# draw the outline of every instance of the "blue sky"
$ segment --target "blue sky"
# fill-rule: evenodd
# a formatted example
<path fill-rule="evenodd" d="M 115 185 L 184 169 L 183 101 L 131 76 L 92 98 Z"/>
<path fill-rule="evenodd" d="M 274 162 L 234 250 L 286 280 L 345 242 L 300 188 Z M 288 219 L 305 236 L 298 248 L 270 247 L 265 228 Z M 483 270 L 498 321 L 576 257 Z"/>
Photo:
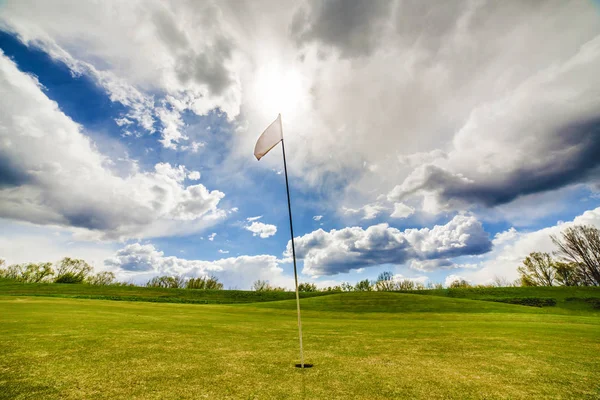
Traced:
<path fill-rule="evenodd" d="M 495 10 L 459 2 L 431 12 L 405 10 L 393 2 L 365 8 L 349 5 L 342 16 L 332 2 L 322 5 L 312 2 L 292 7 L 264 3 L 253 6 L 116 3 L 120 17 L 85 1 L 63 13 L 45 6 L 28 13 L 27 2 L 8 2 L 0 7 L 1 86 L 5 99 L 0 105 L 0 201 L 1 205 L 0 256 L 10 263 L 51 260 L 70 255 L 87 259 L 98 270 L 113 270 L 123 280 L 142 282 L 155 274 L 216 275 L 229 287 L 248 288 L 254 279 L 269 279 L 273 284 L 290 287 L 292 268 L 286 249 L 290 238 L 280 145 L 259 162 L 252 155 L 255 140 L 280 111 L 283 115 L 288 157 L 295 232 L 303 280 L 325 285 L 373 278 L 385 270 L 422 282 L 443 282 L 459 277 L 482 284 L 498 276 L 515 279 L 518 263 L 529 251 L 552 251 L 548 236 L 573 223 L 600 224 L 600 157 L 600 124 L 597 69 L 600 65 L 600 19 L 592 4 L 549 5 L 541 19 L 515 1 Z M 511 27 L 504 39 L 492 41 L 503 27 Z M 210 16 L 212 24 L 195 23 Z M 345 23 L 350 16 L 361 24 Z"/>

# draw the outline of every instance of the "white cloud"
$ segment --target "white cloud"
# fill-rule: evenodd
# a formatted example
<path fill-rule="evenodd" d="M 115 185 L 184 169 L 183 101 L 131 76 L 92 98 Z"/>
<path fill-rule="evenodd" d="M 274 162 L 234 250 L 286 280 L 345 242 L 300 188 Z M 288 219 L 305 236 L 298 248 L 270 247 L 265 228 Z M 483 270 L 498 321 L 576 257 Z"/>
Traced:
<path fill-rule="evenodd" d="M 290 2 L 263 3 L 237 2 L 235 7 L 217 2 L 141 1 L 80 2 L 59 8 L 55 3 L 24 0 L 5 3 L 0 21 L 1 28 L 18 34 L 25 43 L 38 45 L 75 71 L 92 77 L 129 111 L 122 117 L 149 131 L 159 129 L 165 146 L 198 151 L 191 132 L 187 132 L 180 115 L 187 110 L 200 114 L 219 107 L 243 134 L 234 136 L 228 168 L 236 168 L 251 157 L 247 150 L 278 109 L 284 108 L 286 139 L 293 150 L 288 156 L 290 171 L 300 184 L 336 188 L 330 197 L 337 203 L 347 197 L 359 196 L 358 204 L 370 203 L 373 194 L 389 193 L 424 163 L 441 169 L 429 169 L 405 191 L 394 192 L 394 202 L 416 190 L 425 191 L 424 207 L 433 212 L 479 203 L 507 201 L 523 192 L 548 190 L 593 176 L 593 153 L 598 143 L 591 134 L 584 136 L 591 146 L 576 146 L 560 140 L 562 128 L 573 128 L 596 118 L 598 78 L 595 73 L 599 66 L 596 11 L 592 2 L 542 2 L 539 8 L 516 2 L 484 2 L 454 1 L 442 6 L 417 2 L 305 2 L 300 5 Z M 546 154 L 556 154 L 582 163 L 548 164 Z M 260 168 L 279 168 L 280 158 L 264 161 Z M 376 217 L 377 209 L 364 210 L 366 219 Z M 548 172 L 546 181 L 535 179 L 537 172 Z M 510 190 L 514 192 L 504 197 L 493 189 Z M 472 182 L 462 182 L 459 173 Z M 512 185 L 522 177 L 523 185 Z M 435 186 L 437 177 L 444 186 Z"/>
<path fill-rule="evenodd" d="M 321 215 L 315 215 L 317 216 L 313 216 L 313 220 L 315 221 L 319 221 L 324 217 Z"/>
<path fill-rule="evenodd" d="M 276 234 L 277 228 L 275 225 L 267 224 L 259 222 L 252 222 L 251 224 L 245 227 L 245 229 L 253 233 L 253 236 L 260 236 L 260 238 L 267 238 Z"/>
<path fill-rule="evenodd" d="M 276 257 L 269 255 L 245 256 L 226 258 L 213 261 L 195 260 L 184 259 L 173 256 L 165 256 L 163 252 L 158 250 L 151 244 L 143 244 L 135 243 L 126 246 L 115 253 L 113 257 L 107 258 L 105 262 L 106 266 L 119 272 L 120 279 L 131 279 L 139 281 L 158 275 L 180 275 L 186 277 L 194 277 L 210 275 L 214 275 L 227 287 L 237 287 L 243 289 L 249 289 L 254 281 L 260 279 L 269 281 L 275 285 L 289 288 L 293 287 L 293 279 L 282 275 L 283 269 L 279 266 L 279 262 Z"/>
<path fill-rule="evenodd" d="M 393 276 L 393 280 L 397 282 L 405 280 L 408 280 L 413 282 L 416 284 L 421 284 L 425 285 L 425 284 L 429 279 L 430 278 L 426 276 L 408 277 L 401 274 L 397 274 Z"/>
<path fill-rule="evenodd" d="M 187 177 L 191 180 L 199 180 L 201 176 L 201 175 L 199 171 L 192 171 L 188 173 Z"/>
<path fill-rule="evenodd" d="M 364 211 L 364 215 L 362 219 L 367 220 L 373 219 L 377 217 L 381 211 L 385 210 L 385 207 L 384 207 L 379 204 L 367 204 L 361 209 Z"/>
<path fill-rule="evenodd" d="M 163 126 L 162 133 L 162 138 L 160 141 L 165 148 L 176 149 L 179 142 L 186 141 L 189 139 L 186 135 L 181 132 L 184 124 L 179 111 L 173 108 L 169 109 L 166 105 L 162 107 L 156 108 L 156 113 Z"/>
<path fill-rule="evenodd" d="M 226 250 L 219 249 L 218 252 L 222 254 L 228 254 L 229 252 L 230 251 Z"/>
<path fill-rule="evenodd" d="M 361 219 L 366 220 L 370 220 L 375 218 L 383 211 L 387 209 L 387 207 L 377 202 L 367 204 L 362 207 L 357 209 L 353 208 L 350 208 L 343 206 L 341 210 L 343 214 L 350 215 L 358 215 L 362 214 Z"/>
<path fill-rule="evenodd" d="M 597 180 L 600 146 L 597 133 L 600 48 L 596 11 L 592 2 L 542 2 L 539 8 L 520 2 L 449 2 L 443 6 L 413 2 L 305 2 L 301 5 L 283 2 L 262 3 L 238 2 L 234 8 L 226 3 L 142 0 L 62 3 L 22 0 L 5 3 L 0 18 L 0 29 L 16 33 L 23 42 L 41 48 L 74 72 L 90 77 L 106 90 L 111 100 L 127 108 L 114 122 L 132 136 L 156 130 L 164 147 L 197 152 L 204 144 L 183 122 L 184 112 L 203 114 L 218 107 L 237 130 L 229 142 L 220 174 L 247 165 L 255 138 L 283 107 L 290 172 L 296 184 L 320 187 L 334 204 L 367 204 L 359 208 L 341 210 L 367 221 L 389 213 L 394 218 L 408 217 L 407 204 L 432 213 L 513 202 L 525 193 L 555 191 L 558 187 Z M 144 237 L 197 231 L 212 225 L 225 215 L 217 206 L 224 194 L 199 185 L 186 187 L 179 176 L 191 173 L 181 166 L 157 165 L 154 171 L 112 171 L 109 160 L 83 135 L 83 128 L 71 121 L 35 85 L 34 79 L 21 75 L 2 55 L 2 80 L 1 119 L 0 169 L 11 172 L 0 177 L 0 216 L 46 224 L 81 227 L 104 238 Z M 255 168 L 280 170 L 281 157 L 271 157 Z M 436 268 L 431 260 L 414 259 L 415 268 Z M 393 211 L 377 197 L 384 192 L 394 204 Z"/>
<path fill-rule="evenodd" d="M 118 247 L 115 243 L 105 242 L 78 241 L 70 229 L 51 226 L 32 226 L 31 224 L 3 219 L 0 219 L 0 259 L 5 259 L 8 264 L 16 264 L 30 262 L 56 262 L 65 257 L 79 258 L 84 260 L 94 267 L 95 272 L 104 270 L 104 259 L 112 255 Z"/>
<path fill-rule="evenodd" d="M 196 153 L 202 148 L 206 146 L 206 143 L 202 142 L 191 141 L 193 142 L 188 146 L 181 145 L 180 148 L 182 150 L 186 150 L 191 149 L 189 150 L 193 153 Z"/>
<path fill-rule="evenodd" d="M 124 2 L 108 0 L 102 3 L 81 2 L 60 7 L 46 3 L 33 4 L 29 1 L 10 2 L 4 5 L 0 25 L 3 29 L 14 32 L 26 43 L 40 47 L 56 59 L 62 61 L 76 74 L 88 75 L 109 92 L 112 101 L 117 101 L 129 108 L 126 118 L 137 122 L 149 132 L 154 131 L 154 120 L 160 121 L 162 142 L 166 148 L 174 149 L 188 138 L 182 130 L 181 112 L 188 110 L 201 115 L 219 106 L 232 119 L 240 112 L 241 89 L 236 65 L 239 57 L 229 33 L 225 31 L 222 12 L 213 4 L 197 4 L 177 2 L 137 1 Z M 156 106 L 153 96 L 146 93 L 165 93 L 164 99 Z M 140 35 L 131 35 L 130 32 L 145 32 Z M 192 152 L 199 148 L 191 144 Z"/>
<path fill-rule="evenodd" d="M 454 136 L 452 149 L 446 159 L 439 159 L 419 167 L 391 191 L 388 199 L 399 200 L 415 194 L 425 196 L 437 212 L 452 209 L 463 209 L 474 203 L 489 207 L 510 202 L 524 195 L 552 190 L 583 181 L 597 181 L 595 172 L 600 171 L 600 159 L 596 156 L 600 148 L 600 140 L 597 134 L 599 98 L 590 95 L 589 87 L 600 87 L 600 78 L 596 72 L 600 64 L 600 35 L 583 44 L 568 57 L 537 72 L 523 81 L 513 90 L 474 109 L 464 125 Z"/>
<path fill-rule="evenodd" d="M 394 210 L 390 217 L 395 218 L 406 218 L 410 216 L 414 213 L 415 209 L 403 203 L 395 203 L 394 206 Z"/>
<path fill-rule="evenodd" d="M 210 241 L 214 241 L 214 240 L 217 235 L 217 233 L 213 233 L 215 232 L 212 233 L 208 235 L 208 240 Z"/>
<path fill-rule="evenodd" d="M 111 169 L 112 160 L 98 152 L 94 144 L 82 132 L 82 128 L 63 113 L 40 89 L 35 79 L 19 71 L 14 63 L 0 53 L 0 89 L 3 93 L 0 99 L 0 112 L 12 118 L 2 120 L 5 129 L 0 130 L 0 141 L 4 144 L 0 149 L 1 168 L 5 171 L 0 179 L 0 217 L 31 222 L 35 224 L 80 228 L 81 235 L 90 238 L 120 239 L 194 232 L 213 224 L 225 215 L 217 206 L 225 194 L 219 191 L 210 191 L 203 185 L 184 186 L 183 181 L 187 171 L 185 167 L 161 163 L 155 165 L 154 171 L 140 172 L 134 162 L 127 174 L 118 174 Z"/>
<path fill-rule="evenodd" d="M 480 222 L 471 216 L 457 215 L 445 225 L 437 225 L 433 228 L 411 229 L 401 231 L 386 224 L 373 225 L 367 228 L 353 227 L 327 232 L 320 229 L 295 239 L 297 257 L 304 260 L 303 273 L 311 276 L 331 275 L 361 268 L 386 264 L 400 265 L 412 260 L 442 260 L 463 255 L 486 253 L 491 249 L 491 243 Z M 286 257 L 291 253 L 291 242 L 287 242 Z"/>
<path fill-rule="evenodd" d="M 249 222 L 256 221 L 262 218 L 262 215 L 258 216 L 245 218 L 247 219 L 245 220 Z"/>
<path fill-rule="evenodd" d="M 342 213 L 352 215 L 360 213 L 362 209 L 358 209 L 350 208 L 343 206 L 342 209 Z"/>

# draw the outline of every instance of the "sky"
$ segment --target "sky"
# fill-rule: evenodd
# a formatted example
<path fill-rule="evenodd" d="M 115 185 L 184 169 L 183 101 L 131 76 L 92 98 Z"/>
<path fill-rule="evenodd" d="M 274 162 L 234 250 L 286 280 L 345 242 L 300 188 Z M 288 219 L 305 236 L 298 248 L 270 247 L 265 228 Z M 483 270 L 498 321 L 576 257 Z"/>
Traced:
<path fill-rule="evenodd" d="M 272 285 L 293 288 L 290 235 L 281 146 L 277 146 L 258 162 L 253 155 L 254 144 L 264 129 L 281 113 L 287 155 L 299 279 L 323 287 L 377 277 L 384 270 L 401 279 L 447 284 L 456 278 L 483 285 L 498 277 L 514 281 L 520 261 L 532 251 L 553 251 L 551 236 L 574 224 L 600 225 L 600 5 L 592 1 L 454 1 L 450 2 L 329 0 L 325 1 L 64 1 L 2 0 L 0 4 L 0 255 L 8 264 L 58 260 L 66 256 L 83 258 L 98 271 L 113 271 L 120 281 L 142 284 L 155 275 L 216 276 L 228 288 L 249 289 L 255 280 L 268 280 Z"/>

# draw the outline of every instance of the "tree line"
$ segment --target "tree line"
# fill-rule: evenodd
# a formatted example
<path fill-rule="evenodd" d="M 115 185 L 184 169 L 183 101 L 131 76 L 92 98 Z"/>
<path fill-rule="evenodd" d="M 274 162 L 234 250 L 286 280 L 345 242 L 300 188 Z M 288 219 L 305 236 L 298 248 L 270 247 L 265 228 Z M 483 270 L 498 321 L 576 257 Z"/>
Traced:
<path fill-rule="evenodd" d="M 93 269 L 88 263 L 81 259 L 65 257 L 55 265 L 50 262 L 15 264 L 4 267 L 5 261 L 0 259 L 0 278 L 11 279 L 28 283 L 84 283 L 94 285 L 113 285 L 117 284 L 124 285 L 123 283 L 116 282 L 116 278 L 113 272 L 105 271 L 94 274 Z"/>
<path fill-rule="evenodd" d="M 552 254 L 541 252 L 533 252 L 523 260 L 522 265 L 517 268 L 520 278 L 516 281 L 512 282 L 500 277 L 495 277 L 492 283 L 487 285 L 478 285 L 474 287 L 539 286 L 600 286 L 600 230 L 594 227 L 577 225 L 566 229 L 560 236 L 553 235 L 549 236 L 557 249 Z M 81 283 L 93 285 L 116 285 L 137 286 L 132 283 L 117 282 L 114 272 L 106 271 L 95 273 L 90 265 L 82 259 L 65 257 L 54 265 L 50 262 L 15 264 L 6 267 L 4 260 L 0 259 L 0 278 L 10 279 L 31 283 Z M 392 272 L 387 271 L 379 274 L 376 280 L 365 279 L 353 284 L 346 282 L 320 289 L 313 283 L 303 282 L 298 285 L 298 290 L 302 292 L 404 291 L 434 289 L 443 289 L 443 284 L 430 282 L 426 284 L 410 279 L 396 279 Z M 154 277 L 141 286 L 165 288 L 176 288 L 206 290 L 222 290 L 224 286 L 215 275 L 189 278 L 165 275 Z M 285 288 L 271 285 L 268 280 L 255 280 L 250 288 L 254 291 L 289 291 Z M 449 284 L 448 288 L 464 288 L 473 287 L 469 282 L 463 279 L 458 279 Z"/>
<path fill-rule="evenodd" d="M 0 258 L 0 278 L 9 279 L 27 283 L 55 283 L 123 286 L 139 286 L 132 283 L 118 282 L 113 272 L 105 271 L 94 273 L 93 267 L 84 260 L 66 257 L 55 264 L 49 262 L 14 264 L 5 267 L 5 261 Z M 190 278 L 186 278 L 179 276 L 156 276 L 141 286 L 149 287 L 194 289 L 207 290 L 218 290 L 223 289 L 223 285 L 215 276 L 209 276 Z"/>
<path fill-rule="evenodd" d="M 578 225 L 565 229 L 559 236 L 551 235 L 551 239 L 556 248 L 552 255 L 544 252 L 534 252 L 528 255 L 518 269 L 521 286 L 600 286 L 600 230 L 592 226 L 584 226 Z"/>

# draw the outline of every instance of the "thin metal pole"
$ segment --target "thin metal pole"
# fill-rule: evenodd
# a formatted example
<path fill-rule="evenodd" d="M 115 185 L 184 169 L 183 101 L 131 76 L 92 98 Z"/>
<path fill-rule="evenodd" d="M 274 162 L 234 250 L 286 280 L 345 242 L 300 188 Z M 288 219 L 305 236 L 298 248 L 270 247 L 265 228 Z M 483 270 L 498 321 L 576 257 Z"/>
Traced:
<path fill-rule="evenodd" d="M 291 206 L 289 187 L 287 169 L 285 150 L 284 141 L 282 137 L 282 146 L 285 176 L 289 215 L 292 249 L 294 272 L 295 284 L 297 307 L 298 324 L 299 334 L 300 352 L 301 364 L 301 368 L 304 368 L 303 346 L 302 339 L 302 329 L 300 309 L 299 295 L 296 260 L 293 228 Z M 279 115 L 280 126 L 283 137 L 283 132 L 281 119 L 281 115 Z"/>

